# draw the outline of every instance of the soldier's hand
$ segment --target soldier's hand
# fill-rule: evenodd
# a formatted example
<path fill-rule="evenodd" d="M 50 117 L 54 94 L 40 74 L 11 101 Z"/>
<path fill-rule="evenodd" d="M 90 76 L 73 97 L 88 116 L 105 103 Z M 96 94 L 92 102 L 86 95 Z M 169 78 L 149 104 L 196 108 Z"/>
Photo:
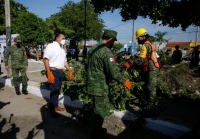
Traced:
<path fill-rule="evenodd" d="M 128 80 L 126 80 L 123 85 L 124 86 L 129 90 L 133 89 L 132 88 L 132 85 L 130 81 Z"/>
<path fill-rule="evenodd" d="M 132 59 L 131 61 L 130 59 L 126 61 L 123 65 L 124 67 L 128 69 L 129 68 L 133 65 Z"/>
<path fill-rule="evenodd" d="M 10 69 L 9 66 L 5 66 L 5 69 L 8 71 Z"/>

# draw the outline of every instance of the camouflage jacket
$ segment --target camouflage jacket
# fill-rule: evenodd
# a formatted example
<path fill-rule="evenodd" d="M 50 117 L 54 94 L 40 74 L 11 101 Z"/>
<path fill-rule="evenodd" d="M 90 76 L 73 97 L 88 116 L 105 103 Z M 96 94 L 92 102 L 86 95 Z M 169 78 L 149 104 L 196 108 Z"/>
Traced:
<path fill-rule="evenodd" d="M 17 47 L 13 45 L 13 46 L 8 47 L 8 49 L 4 56 L 4 58 L 5 66 L 9 66 L 8 65 L 9 56 L 11 56 L 11 68 L 21 68 L 27 66 L 28 66 L 28 62 L 26 54 L 26 51 L 24 47 L 23 46 L 19 48 L 17 48 Z"/>
<path fill-rule="evenodd" d="M 98 96 L 103 96 L 107 94 L 108 92 L 108 86 L 109 82 L 113 79 L 123 84 L 125 82 L 125 78 L 123 76 L 120 72 L 118 67 L 116 63 L 113 55 L 110 49 L 104 43 L 100 43 L 93 47 L 92 47 L 88 54 L 88 61 L 87 80 L 87 92 L 90 94 Z"/>

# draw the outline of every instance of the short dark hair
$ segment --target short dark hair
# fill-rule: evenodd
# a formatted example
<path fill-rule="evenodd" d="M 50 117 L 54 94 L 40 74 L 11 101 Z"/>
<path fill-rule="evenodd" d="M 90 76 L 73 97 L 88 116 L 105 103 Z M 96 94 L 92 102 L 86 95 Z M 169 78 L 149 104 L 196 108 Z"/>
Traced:
<path fill-rule="evenodd" d="M 180 46 L 178 45 L 176 45 L 175 48 L 180 48 Z"/>
<path fill-rule="evenodd" d="M 64 34 L 61 33 L 57 33 L 56 35 L 55 33 L 55 37 L 54 40 L 55 40 L 62 35 Z"/>

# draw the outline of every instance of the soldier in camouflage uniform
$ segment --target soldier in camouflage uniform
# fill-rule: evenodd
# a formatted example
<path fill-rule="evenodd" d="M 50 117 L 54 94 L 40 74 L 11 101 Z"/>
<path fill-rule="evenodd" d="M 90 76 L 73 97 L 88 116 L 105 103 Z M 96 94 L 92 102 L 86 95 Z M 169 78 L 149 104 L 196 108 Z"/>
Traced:
<path fill-rule="evenodd" d="M 4 57 L 5 65 L 6 70 L 9 70 L 8 61 L 10 55 L 11 57 L 11 66 L 13 77 L 13 81 L 15 89 L 17 95 L 21 95 L 20 90 L 18 82 L 19 71 L 21 73 L 22 79 L 22 93 L 26 95 L 28 94 L 27 87 L 27 76 L 26 71 L 28 67 L 28 62 L 26 54 L 26 50 L 25 49 L 22 45 L 22 42 L 19 36 L 18 36 L 14 38 L 14 44 L 8 48 L 7 52 L 6 52 Z"/>
<path fill-rule="evenodd" d="M 142 45 L 140 51 L 139 57 L 129 60 L 123 65 L 127 68 L 128 68 L 134 64 L 140 65 L 142 68 L 142 79 L 145 83 L 145 85 L 147 88 L 149 95 L 150 95 L 149 104 L 153 104 L 153 105 L 157 103 L 155 97 L 156 99 L 156 94 L 157 78 L 159 70 L 159 67 L 154 66 L 156 65 L 152 59 L 151 55 L 152 53 L 152 47 L 154 47 L 148 40 L 149 36 L 149 34 L 147 34 L 147 30 L 143 28 L 139 28 L 136 32 L 136 37 L 138 40 L 138 44 L 140 44 Z M 157 61 L 157 57 L 156 56 L 154 57 L 155 61 Z M 148 44 L 147 42 L 148 41 Z"/>
<path fill-rule="evenodd" d="M 91 49 L 88 53 L 88 59 L 87 80 L 87 92 L 92 95 L 93 99 L 94 117 L 94 125 L 92 131 L 92 139 L 97 139 L 101 138 L 101 135 L 107 131 L 106 129 L 102 128 L 102 126 L 105 116 L 108 116 L 110 112 L 108 95 L 109 91 L 108 85 L 112 78 L 113 79 L 119 82 L 130 90 L 132 86 L 129 80 L 125 80 L 123 76 L 119 71 L 119 69 L 116 64 L 115 61 L 114 57 L 110 49 L 112 48 L 114 43 L 116 40 L 117 32 L 116 32 L 112 30 L 105 30 L 102 38 L 102 42 L 101 42 L 93 47 Z"/>

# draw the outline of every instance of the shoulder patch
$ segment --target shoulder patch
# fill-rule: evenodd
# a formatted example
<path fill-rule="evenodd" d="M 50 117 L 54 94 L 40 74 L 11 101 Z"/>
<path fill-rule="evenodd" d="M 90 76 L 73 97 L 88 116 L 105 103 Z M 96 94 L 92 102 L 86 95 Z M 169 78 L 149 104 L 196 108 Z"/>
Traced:
<path fill-rule="evenodd" d="M 110 57 L 112 58 L 108 58 L 109 63 L 110 62 L 114 62 L 115 61 L 114 57 Z"/>

